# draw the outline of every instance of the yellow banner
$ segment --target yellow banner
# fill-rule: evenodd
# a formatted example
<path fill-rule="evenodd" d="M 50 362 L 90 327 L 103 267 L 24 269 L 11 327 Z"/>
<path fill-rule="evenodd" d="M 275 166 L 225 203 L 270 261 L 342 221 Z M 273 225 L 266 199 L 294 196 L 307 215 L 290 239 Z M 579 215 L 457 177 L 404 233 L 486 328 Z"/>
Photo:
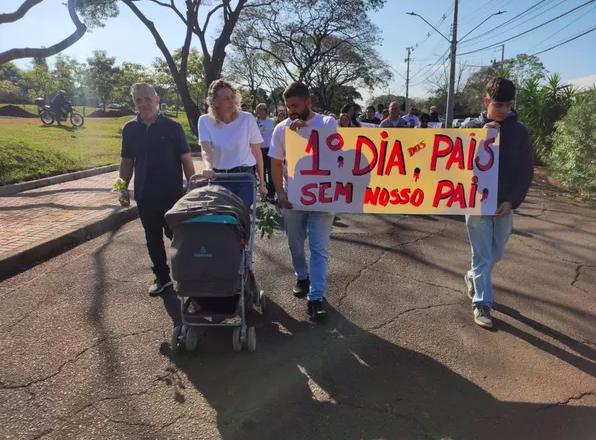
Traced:
<path fill-rule="evenodd" d="M 414 214 L 458 214 L 493 215 L 497 208 L 498 161 L 498 131 L 492 129 L 328 128 L 302 128 L 296 132 L 286 129 L 286 153 L 288 172 L 288 198 L 296 210 L 357 213 Z"/>

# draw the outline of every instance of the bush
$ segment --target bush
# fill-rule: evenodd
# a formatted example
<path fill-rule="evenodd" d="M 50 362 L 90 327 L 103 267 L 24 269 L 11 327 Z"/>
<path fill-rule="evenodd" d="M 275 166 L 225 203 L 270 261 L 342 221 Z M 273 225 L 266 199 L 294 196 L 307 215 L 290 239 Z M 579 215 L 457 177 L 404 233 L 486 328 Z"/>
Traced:
<path fill-rule="evenodd" d="M 572 189 L 577 190 L 585 197 L 596 197 L 596 88 L 582 94 L 581 98 L 570 108 L 566 116 L 556 124 L 556 130 L 550 138 L 553 148 L 549 161 L 551 167 L 557 177 L 567 186 Z"/>

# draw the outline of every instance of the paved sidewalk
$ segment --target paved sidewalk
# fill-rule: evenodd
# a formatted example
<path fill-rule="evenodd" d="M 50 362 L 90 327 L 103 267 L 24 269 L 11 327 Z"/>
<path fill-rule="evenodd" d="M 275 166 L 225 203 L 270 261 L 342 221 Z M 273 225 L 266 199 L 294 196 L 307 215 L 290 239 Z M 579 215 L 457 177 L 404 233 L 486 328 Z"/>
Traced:
<path fill-rule="evenodd" d="M 133 200 L 130 208 L 122 208 L 117 201 L 118 197 L 111 189 L 118 176 L 118 171 L 116 171 L 27 191 L 8 196 L 0 197 L 0 263 L 24 252 L 49 243 L 74 232 L 83 230 L 84 237 L 80 237 L 79 242 L 107 231 L 99 229 L 96 234 L 83 229 L 114 216 L 112 224 L 124 222 L 136 217 L 136 207 Z M 195 167 L 197 171 L 201 165 L 200 158 L 195 158 Z M 44 255 L 32 255 L 35 260 L 43 259 Z"/>

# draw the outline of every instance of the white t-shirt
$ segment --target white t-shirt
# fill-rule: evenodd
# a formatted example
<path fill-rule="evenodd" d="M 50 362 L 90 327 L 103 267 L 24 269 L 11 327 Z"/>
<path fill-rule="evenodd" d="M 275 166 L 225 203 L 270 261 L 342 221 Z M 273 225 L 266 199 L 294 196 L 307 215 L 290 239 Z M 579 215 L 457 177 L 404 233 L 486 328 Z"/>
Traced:
<path fill-rule="evenodd" d="M 250 146 L 252 144 L 260 144 L 264 142 L 254 117 L 251 113 L 239 111 L 235 120 L 228 124 L 221 122 L 217 125 L 212 117 L 207 114 L 200 116 L 199 121 L 199 142 L 208 141 L 212 143 L 213 149 L 213 168 L 226 170 L 241 166 L 254 166 L 256 162 Z"/>
<path fill-rule="evenodd" d="M 375 117 L 381 120 L 383 120 L 383 116 L 382 113 L 381 113 L 377 111 L 375 114 Z"/>
<path fill-rule="evenodd" d="M 270 148 L 271 141 L 272 135 L 275 125 L 274 119 L 268 118 L 261 120 L 257 118 L 257 124 L 259 128 L 261 134 L 263 138 L 263 143 L 261 144 L 261 148 Z"/>
<path fill-rule="evenodd" d="M 416 127 L 420 125 L 419 123 L 419 119 L 416 115 L 408 116 L 410 115 L 406 115 L 402 117 L 408 124 L 412 121 L 414 122 L 414 127 Z"/>
<path fill-rule="evenodd" d="M 292 120 L 288 118 L 276 126 L 273 132 L 271 145 L 268 156 L 272 158 L 284 161 L 283 174 L 283 180 L 284 190 L 287 191 L 287 182 L 288 178 L 287 165 L 285 161 L 286 157 L 285 132 L 287 127 L 291 124 Z M 334 118 L 315 113 L 315 115 L 311 120 L 306 122 L 308 127 L 338 127 L 338 123 Z"/>

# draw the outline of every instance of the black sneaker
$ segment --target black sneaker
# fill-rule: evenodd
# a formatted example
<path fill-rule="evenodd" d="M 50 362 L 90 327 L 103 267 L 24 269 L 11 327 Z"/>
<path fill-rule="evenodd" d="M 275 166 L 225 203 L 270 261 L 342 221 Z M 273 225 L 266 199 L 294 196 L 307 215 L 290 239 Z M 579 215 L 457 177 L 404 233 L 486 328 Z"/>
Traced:
<path fill-rule="evenodd" d="M 306 298 L 309 292 L 310 286 L 310 280 L 308 276 L 306 279 L 302 280 L 297 280 L 295 287 L 293 289 L 294 296 L 301 299 Z"/>
<path fill-rule="evenodd" d="M 313 320 L 320 320 L 326 318 L 327 313 L 324 309 L 322 300 L 307 301 L 307 313 L 311 318 Z"/>

